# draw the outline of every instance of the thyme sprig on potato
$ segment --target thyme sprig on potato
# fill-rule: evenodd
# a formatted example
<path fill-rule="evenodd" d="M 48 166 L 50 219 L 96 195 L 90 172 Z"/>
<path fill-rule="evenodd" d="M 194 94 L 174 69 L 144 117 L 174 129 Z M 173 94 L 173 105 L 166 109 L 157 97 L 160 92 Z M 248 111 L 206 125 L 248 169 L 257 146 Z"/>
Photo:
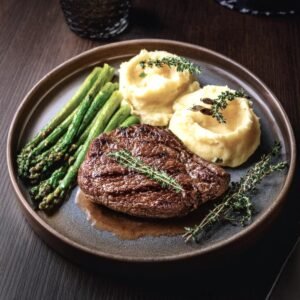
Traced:
<path fill-rule="evenodd" d="M 249 169 L 245 176 L 242 177 L 239 182 L 232 182 L 227 192 L 221 199 L 217 205 L 204 217 L 200 224 L 192 227 L 185 227 L 186 232 L 183 236 L 187 241 L 192 240 L 196 242 L 200 242 L 202 238 L 206 236 L 216 225 L 226 222 L 236 225 L 245 226 L 251 223 L 253 215 L 255 211 L 253 202 L 251 198 L 256 190 L 259 183 L 267 176 L 276 171 L 282 171 L 289 165 L 284 160 L 273 164 L 273 159 L 279 155 L 281 147 L 277 141 L 273 147 L 270 153 L 262 156 L 260 160 Z"/>
<path fill-rule="evenodd" d="M 225 110 L 229 103 L 231 101 L 238 97 L 247 98 L 248 98 L 244 91 L 240 90 L 240 91 L 231 92 L 229 91 L 225 91 L 223 92 L 215 99 L 206 98 L 201 100 L 203 103 L 211 105 L 210 109 L 200 104 L 199 105 L 195 105 L 190 109 L 193 111 L 198 111 L 208 115 L 210 115 L 214 118 L 220 123 L 226 123 L 226 121 L 222 113 L 223 110 Z"/>
<path fill-rule="evenodd" d="M 165 65 L 169 66 L 171 69 L 171 67 L 175 67 L 177 72 L 182 72 L 187 71 L 192 74 L 200 74 L 201 72 L 200 68 L 187 59 L 183 57 L 179 57 L 167 56 L 160 59 L 151 59 L 140 61 L 139 64 L 143 70 L 147 67 L 152 68 L 154 67 L 161 68 Z M 144 77 L 147 75 L 144 70 L 140 75 L 140 77 Z"/>

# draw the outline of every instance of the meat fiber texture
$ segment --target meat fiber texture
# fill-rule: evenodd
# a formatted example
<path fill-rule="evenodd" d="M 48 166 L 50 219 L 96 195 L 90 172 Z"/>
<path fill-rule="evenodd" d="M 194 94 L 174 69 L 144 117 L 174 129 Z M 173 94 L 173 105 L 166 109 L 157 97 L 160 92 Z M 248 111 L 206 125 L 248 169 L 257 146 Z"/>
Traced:
<path fill-rule="evenodd" d="M 170 131 L 161 127 L 156 127 L 142 124 L 116 130 L 101 135 L 92 142 L 86 157 L 79 170 L 78 181 L 80 188 L 89 199 L 108 208 L 134 216 L 152 218 L 167 218 L 183 216 L 196 209 L 203 203 L 219 197 L 227 190 L 231 176 L 220 167 L 204 160 L 188 151 L 178 138 Z M 128 150 L 133 156 L 137 157 L 150 166 L 159 170 L 164 171 L 175 179 L 183 188 L 184 192 L 177 192 L 171 188 L 161 186 L 158 182 L 119 164 L 116 160 L 108 156 L 108 153 L 118 150 Z"/>

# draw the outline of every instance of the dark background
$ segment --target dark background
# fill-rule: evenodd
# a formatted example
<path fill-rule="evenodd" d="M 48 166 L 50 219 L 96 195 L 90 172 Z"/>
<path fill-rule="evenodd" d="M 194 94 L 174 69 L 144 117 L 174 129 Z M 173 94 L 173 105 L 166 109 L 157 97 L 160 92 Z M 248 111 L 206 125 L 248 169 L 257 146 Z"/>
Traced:
<path fill-rule="evenodd" d="M 95 42 L 79 38 L 68 29 L 57 1 L 23 0 L 0 0 L 0 86 L 1 116 L 0 120 L 1 142 L 0 259 L 0 299 L 197 299 L 263 299 L 268 292 L 284 259 L 298 236 L 300 211 L 298 182 L 299 182 L 299 164 L 293 186 L 283 211 L 270 230 L 254 245 L 240 255 L 231 255 L 223 262 L 219 262 L 215 268 L 205 271 L 182 274 L 185 279 L 157 281 L 153 280 L 141 281 L 116 278 L 106 275 L 96 274 L 71 263 L 57 254 L 42 242 L 33 232 L 23 217 L 10 184 L 6 168 L 5 151 L 7 134 L 13 115 L 25 94 L 38 80 L 53 68 L 68 59 L 86 50 L 105 43 Z M 138 38 L 164 38 L 187 42 L 203 46 L 226 55 L 247 67 L 267 84 L 280 100 L 290 119 L 299 145 L 300 121 L 300 16 L 280 17 L 261 17 L 240 14 L 221 7 L 212 0 L 192 1 L 135 0 L 131 21 L 131 27 L 114 41 Z"/>

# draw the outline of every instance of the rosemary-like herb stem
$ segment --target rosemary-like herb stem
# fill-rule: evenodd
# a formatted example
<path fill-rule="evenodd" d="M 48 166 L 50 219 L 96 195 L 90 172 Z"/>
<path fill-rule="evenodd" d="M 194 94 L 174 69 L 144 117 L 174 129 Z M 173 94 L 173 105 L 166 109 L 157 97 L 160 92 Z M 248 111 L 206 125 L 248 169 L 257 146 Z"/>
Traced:
<path fill-rule="evenodd" d="M 108 153 L 108 156 L 114 159 L 121 165 L 139 173 L 144 175 L 153 180 L 157 182 L 163 187 L 168 187 L 172 189 L 178 193 L 184 191 L 181 185 L 172 177 L 165 172 L 157 170 L 157 169 L 150 166 L 146 164 L 138 158 L 133 156 L 129 151 L 125 150 L 121 150 Z"/>
<path fill-rule="evenodd" d="M 188 241 L 192 238 L 195 242 L 199 242 L 204 235 L 215 225 L 224 221 L 227 221 L 236 225 L 245 226 L 250 223 L 254 212 L 254 207 L 250 197 L 256 189 L 256 187 L 263 179 L 263 178 L 276 171 L 281 171 L 287 167 L 287 162 L 282 161 L 277 163 L 272 163 L 272 157 L 277 156 L 279 153 L 281 148 L 279 143 L 275 143 L 270 153 L 262 156 L 260 160 L 253 166 L 249 169 L 245 176 L 241 178 L 239 182 L 232 183 L 227 193 L 222 198 L 218 204 L 206 215 L 199 225 L 185 228 L 186 232 L 183 236 Z"/>
<path fill-rule="evenodd" d="M 140 65 L 142 69 L 146 69 L 144 68 L 149 67 L 151 68 L 156 67 L 160 68 L 166 65 L 170 67 L 175 67 L 177 72 L 180 72 L 187 71 L 192 74 L 197 74 L 201 73 L 201 71 L 199 67 L 194 64 L 190 61 L 183 57 L 177 56 L 167 56 L 160 59 L 151 59 L 140 61 Z M 142 77 L 143 77 L 147 74 L 144 72 L 141 73 Z"/>
<path fill-rule="evenodd" d="M 195 105 L 190 109 L 194 111 L 199 111 L 211 116 L 216 119 L 219 123 L 226 123 L 226 121 L 222 113 L 223 109 L 224 111 L 228 105 L 228 103 L 238 97 L 240 97 L 247 98 L 246 94 L 242 91 L 238 91 L 232 92 L 228 91 L 224 91 L 215 99 L 209 99 L 211 104 L 210 108 L 205 107 L 200 104 L 201 105 Z"/>

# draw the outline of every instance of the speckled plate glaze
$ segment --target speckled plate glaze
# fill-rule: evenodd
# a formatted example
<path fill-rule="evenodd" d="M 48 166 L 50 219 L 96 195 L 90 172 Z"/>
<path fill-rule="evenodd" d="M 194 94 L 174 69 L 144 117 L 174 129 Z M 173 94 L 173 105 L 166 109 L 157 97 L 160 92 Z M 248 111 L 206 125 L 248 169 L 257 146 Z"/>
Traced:
<path fill-rule="evenodd" d="M 164 264 L 169 266 L 168 271 L 193 265 L 197 262 L 201 265 L 208 265 L 218 257 L 222 257 L 252 242 L 262 234 L 281 209 L 294 172 L 296 151 L 294 137 L 290 123 L 281 105 L 273 93 L 251 72 L 230 59 L 210 50 L 197 46 L 174 41 L 149 39 L 147 40 L 134 40 L 110 44 L 89 50 L 67 61 L 53 70 L 38 82 L 25 97 L 15 115 L 9 132 L 7 144 L 7 159 L 10 178 L 23 212 L 37 234 L 52 247 L 71 260 L 99 270 L 116 270 L 121 273 L 137 270 L 146 273 Z M 271 149 L 274 139 L 282 142 L 282 158 L 288 161 L 290 166 L 286 173 L 277 173 L 267 178 L 259 188 L 260 193 L 253 199 L 258 212 L 252 224 L 244 228 L 228 226 L 223 226 L 210 238 L 199 244 L 190 243 L 186 244 L 181 236 L 142 237 L 136 240 L 123 240 L 109 232 L 95 229 L 88 222 L 85 215 L 74 202 L 77 188 L 56 214 L 50 217 L 41 212 L 34 211 L 30 206 L 27 189 L 18 178 L 16 172 L 16 156 L 18 151 L 59 109 L 69 99 L 93 66 L 108 63 L 118 68 L 119 64 L 135 55 L 143 48 L 150 50 L 158 49 L 169 51 L 188 58 L 201 66 L 202 72 L 199 77 L 201 85 L 210 84 L 227 85 L 234 89 L 243 88 L 252 99 L 255 110 L 261 121 L 262 133 L 262 144 L 249 161 L 240 168 L 228 170 L 236 181 L 261 154 Z M 127 268 L 128 263 L 132 263 L 130 269 Z"/>

